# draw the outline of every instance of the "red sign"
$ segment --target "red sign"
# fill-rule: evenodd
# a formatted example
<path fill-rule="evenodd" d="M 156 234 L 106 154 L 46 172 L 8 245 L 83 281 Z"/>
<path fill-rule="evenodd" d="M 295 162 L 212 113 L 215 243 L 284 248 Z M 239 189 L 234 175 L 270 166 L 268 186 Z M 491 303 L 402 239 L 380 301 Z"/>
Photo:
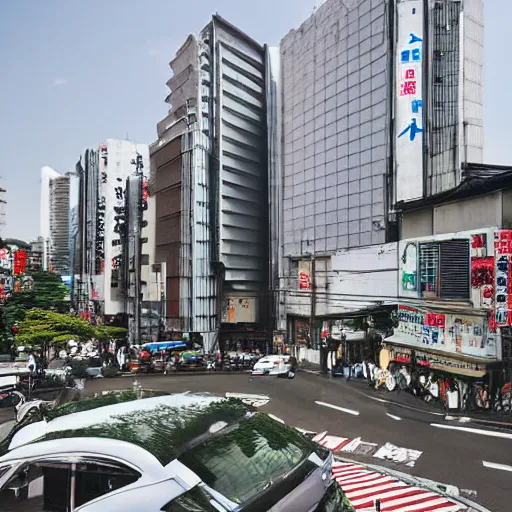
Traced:
<path fill-rule="evenodd" d="M 25 250 L 18 250 L 14 252 L 14 275 L 18 275 L 23 273 L 25 269 L 27 260 L 27 254 Z"/>
<path fill-rule="evenodd" d="M 431 327 L 439 327 L 444 328 L 445 326 L 445 315 L 441 314 L 429 313 L 425 313 L 424 325 Z"/>
<path fill-rule="evenodd" d="M 416 95 L 416 81 L 403 81 L 401 85 L 400 95 L 402 96 L 411 95 Z"/>
<path fill-rule="evenodd" d="M 494 281 L 494 257 L 484 257 L 480 258 L 471 258 L 471 265 L 472 269 L 471 278 L 472 287 L 477 288 L 486 285 L 493 285 Z"/>
<path fill-rule="evenodd" d="M 415 70 L 413 69 L 407 69 L 405 72 L 405 79 L 408 80 L 415 80 L 416 78 L 415 74 Z"/>
<path fill-rule="evenodd" d="M 149 193 L 148 184 L 146 180 L 144 180 L 143 183 L 143 201 L 147 201 L 149 197 Z"/>
<path fill-rule="evenodd" d="M 310 287 L 310 279 L 308 274 L 304 272 L 301 272 L 299 276 L 299 283 L 300 289 L 309 289 Z"/>

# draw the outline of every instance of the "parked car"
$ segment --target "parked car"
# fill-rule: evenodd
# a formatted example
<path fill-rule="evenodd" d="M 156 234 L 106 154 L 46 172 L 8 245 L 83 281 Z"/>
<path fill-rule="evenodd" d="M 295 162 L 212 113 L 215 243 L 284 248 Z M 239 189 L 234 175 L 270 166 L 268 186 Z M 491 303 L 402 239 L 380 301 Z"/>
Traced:
<path fill-rule="evenodd" d="M 0 459 L 0 500 L 2 511 L 29 510 L 92 512 L 121 510 L 125 512 L 164 511 L 229 511 L 260 512 L 266 510 L 288 512 L 339 510 L 332 505 L 339 502 L 341 490 L 332 477 L 332 454 L 294 429 L 286 426 L 236 400 L 205 394 L 176 394 L 137 399 L 134 393 L 124 392 L 61 405 L 51 410 L 46 420 L 34 419 L 14 432 Z"/>
<path fill-rule="evenodd" d="M 269 375 L 273 376 L 294 378 L 297 367 L 297 363 L 295 357 L 288 355 L 269 355 L 261 358 L 255 364 L 252 371 L 253 375 Z"/>

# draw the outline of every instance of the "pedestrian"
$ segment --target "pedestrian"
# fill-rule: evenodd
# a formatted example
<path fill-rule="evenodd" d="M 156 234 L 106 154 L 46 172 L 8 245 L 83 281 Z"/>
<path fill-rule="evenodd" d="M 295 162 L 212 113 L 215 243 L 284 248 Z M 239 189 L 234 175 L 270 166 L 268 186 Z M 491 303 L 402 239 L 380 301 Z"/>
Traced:
<path fill-rule="evenodd" d="M 37 370 L 37 363 L 35 355 L 33 351 L 30 351 L 28 357 L 28 368 L 30 371 L 35 373 Z"/>
<path fill-rule="evenodd" d="M 178 352 L 176 352 L 174 358 L 175 367 L 175 371 L 179 371 L 180 367 L 180 356 Z"/>

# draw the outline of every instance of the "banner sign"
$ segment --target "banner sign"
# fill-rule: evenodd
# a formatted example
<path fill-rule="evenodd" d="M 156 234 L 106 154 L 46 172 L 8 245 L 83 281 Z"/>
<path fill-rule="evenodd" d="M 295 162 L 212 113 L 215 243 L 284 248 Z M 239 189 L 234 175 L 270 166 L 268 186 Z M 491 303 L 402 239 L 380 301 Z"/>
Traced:
<path fill-rule="evenodd" d="M 512 276 L 512 270 L 511 266 L 512 260 L 512 230 L 503 230 L 495 233 L 494 249 L 495 251 L 495 320 L 498 327 L 510 326 L 512 323 L 512 291 L 510 283 Z"/>
<path fill-rule="evenodd" d="M 423 197 L 423 98 L 422 93 L 423 67 L 423 0 L 403 0 L 397 4 L 397 22 L 398 28 L 395 79 L 396 87 L 396 131 L 395 150 L 396 180 L 396 198 L 397 202 L 417 199 Z"/>

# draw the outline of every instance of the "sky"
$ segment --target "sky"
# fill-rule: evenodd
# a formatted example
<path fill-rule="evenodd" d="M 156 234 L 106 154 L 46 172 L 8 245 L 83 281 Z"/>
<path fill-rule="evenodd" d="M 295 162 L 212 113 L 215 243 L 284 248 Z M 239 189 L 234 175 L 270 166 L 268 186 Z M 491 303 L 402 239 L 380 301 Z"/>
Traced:
<path fill-rule="evenodd" d="M 168 92 L 166 81 L 172 76 L 168 64 L 189 33 L 199 32 L 209 21 L 212 14 L 217 13 L 261 43 L 277 44 L 290 29 L 298 27 L 322 0 L 260 0 L 254 3 L 235 0 L 86 0 L 0 0 L 0 186 L 7 190 L 5 226 L 0 226 L 1 236 L 31 240 L 38 236 L 39 216 L 40 168 L 47 165 L 62 173 L 72 171 L 84 149 L 96 147 L 107 138 L 125 138 L 147 144 L 156 141 L 156 123 L 166 115 L 168 106 L 163 102 Z M 508 121 L 512 113 L 512 103 L 505 100 L 512 75 L 509 49 L 503 34 L 508 33 L 512 10 L 511 0 L 485 0 L 485 90 L 484 103 L 485 163 L 512 165 Z"/>

